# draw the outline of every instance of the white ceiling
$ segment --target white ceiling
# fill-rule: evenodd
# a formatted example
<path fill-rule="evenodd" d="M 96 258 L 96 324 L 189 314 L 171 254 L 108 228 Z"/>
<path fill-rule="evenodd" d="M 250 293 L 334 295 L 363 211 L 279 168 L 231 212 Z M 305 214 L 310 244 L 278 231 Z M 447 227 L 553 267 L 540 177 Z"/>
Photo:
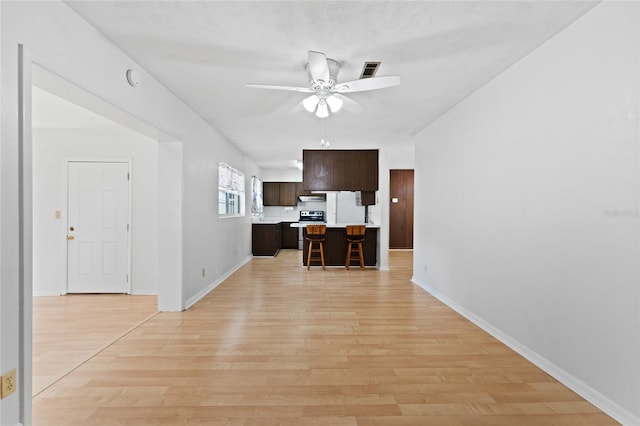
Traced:
<path fill-rule="evenodd" d="M 105 35 L 263 168 L 295 167 L 295 160 L 301 159 L 303 149 L 318 149 L 323 130 L 319 119 L 299 107 L 303 93 L 247 88 L 245 83 L 304 86 L 308 83 L 305 67 L 308 50 L 320 51 L 341 64 L 338 82 L 358 79 L 365 61 L 382 61 L 377 75 L 400 75 L 403 83 L 399 86 L 370 92 L 353 93 L 350 97 L 362 105 L 364 110 L 358 114 L 343 110 L 327 119 L 326 134 L 332 148 L 374 148 L 411 142 L 412 136 L 446 111 L 592 8 L 597 3 L 581 1 L 285 1 L 138 1 L 67 1 L 68 5 Z"/>

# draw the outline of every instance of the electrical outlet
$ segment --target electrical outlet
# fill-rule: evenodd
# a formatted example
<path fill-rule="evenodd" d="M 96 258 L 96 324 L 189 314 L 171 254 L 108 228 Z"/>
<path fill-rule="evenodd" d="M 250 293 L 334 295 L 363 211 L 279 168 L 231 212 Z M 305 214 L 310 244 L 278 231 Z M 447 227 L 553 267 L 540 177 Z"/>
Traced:
<path fill-rule="evenodd" d="M 427 271 L 427 267 L 425 264 L 424 269 L 425 273 Z"/>
<path fill-rule="evenodd" d="M 1 395 L 0 399 L 3 399 L 7 397 L 11 394 L 15 392 L 17 387 L 16 374 L 16 370 L 12 368 L 12 370 L 1 376 Z"/>
<path fill-rule="evenodd" d="M 206 274 L 206 272 L 205 268 L 202 268 L 202 277 L 204 278 Z"/>

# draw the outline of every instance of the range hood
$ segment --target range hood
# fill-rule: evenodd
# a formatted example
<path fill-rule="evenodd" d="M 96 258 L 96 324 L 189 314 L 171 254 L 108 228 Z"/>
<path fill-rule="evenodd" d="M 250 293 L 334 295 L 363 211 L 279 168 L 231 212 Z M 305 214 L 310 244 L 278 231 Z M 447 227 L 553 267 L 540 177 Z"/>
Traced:
<path fill-rule="evenodd" d="M 326 201 L 326 194 L 322 193 L 323 194 L 302 195 L 301 195 L 297 198 L 302 202 L 316 202 L 320 201 L 322 202 Z"/>

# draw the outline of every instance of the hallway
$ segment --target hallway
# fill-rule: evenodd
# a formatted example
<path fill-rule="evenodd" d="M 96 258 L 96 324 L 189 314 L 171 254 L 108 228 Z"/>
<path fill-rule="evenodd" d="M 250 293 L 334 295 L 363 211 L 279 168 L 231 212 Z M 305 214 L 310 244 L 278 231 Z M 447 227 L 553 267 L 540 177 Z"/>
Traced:
<path fill-rule="evenodd" d="M 613 425 L 617 423 L 557 381 L 411 283 L 412 251 L 390 251 L 391 271 L 302 268 L 298 250 L 284 250 L 275 258 L 255 258 L 185 313 L 159 313 L 137 327 L 34 398 L 34 425 L 409 425 L 548 425 L 552 424 Z"/>

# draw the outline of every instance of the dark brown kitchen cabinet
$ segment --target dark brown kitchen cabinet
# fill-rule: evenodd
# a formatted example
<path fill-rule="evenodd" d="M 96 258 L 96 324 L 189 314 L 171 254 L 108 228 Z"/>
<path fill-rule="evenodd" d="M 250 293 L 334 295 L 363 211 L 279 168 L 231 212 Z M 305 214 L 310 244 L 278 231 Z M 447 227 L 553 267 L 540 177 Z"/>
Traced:
<path fill-rule="evenodd" d="M 252 252 L 254 256 L 275 256 L 281 248 L 298 249 L 298 228 L 291 228 L 290 225 L 295 222 L 280 222 L 276 223 L 256 223 L 252 224 Z"/>
<path fill-rule="evenodd" d="M 296 182 L 263 182 L 263 202 L 264 206 L 297 206 L 297 199 Z"/>
<path fill-rule="evenodd" d="M 264 206 L 278 206 L 280 201 L 280 186 L 279 182 L 263 182 L 263 202 Z"/>
<path fill-rule="evenodd" d="M 280 182 L 280 205 L 285 206 L 297 206 L 297 202 L 296 183 L 294 182 Z"/>
<path fill-rule="evenodd" d="M 375 205 L 375 192 L 373 191 L 360 191 L 356 193 L 356 204 L 360 206 L 364 206 Z"/>
<path fill-rule="evenodd" d="M 314 195 L 311 191 L 305 190 L 303 187 L 303 182 L 296 182 L 296 192 L 297 196 L 309 196 Z"/>
<path fill-rule="evenodd" d="M 328 150 L 303 150 L 303 189 L 309 191 L 378 191 L 378 150 Z"/>
<path fill-rule="evenodd" d="M 282 222 L 282 248 L 287 249 L 298 249 L 298 236 L 299 228 L 292 228 L 290 225 L 294 222 Z"/>
<path fill-rule="evenodd" d="M 253 223 L 252 226 L 252 252 L 254 256 L 275 256 L 282 247 L 282 228 L 281 223 L 257 224 Z"/>

